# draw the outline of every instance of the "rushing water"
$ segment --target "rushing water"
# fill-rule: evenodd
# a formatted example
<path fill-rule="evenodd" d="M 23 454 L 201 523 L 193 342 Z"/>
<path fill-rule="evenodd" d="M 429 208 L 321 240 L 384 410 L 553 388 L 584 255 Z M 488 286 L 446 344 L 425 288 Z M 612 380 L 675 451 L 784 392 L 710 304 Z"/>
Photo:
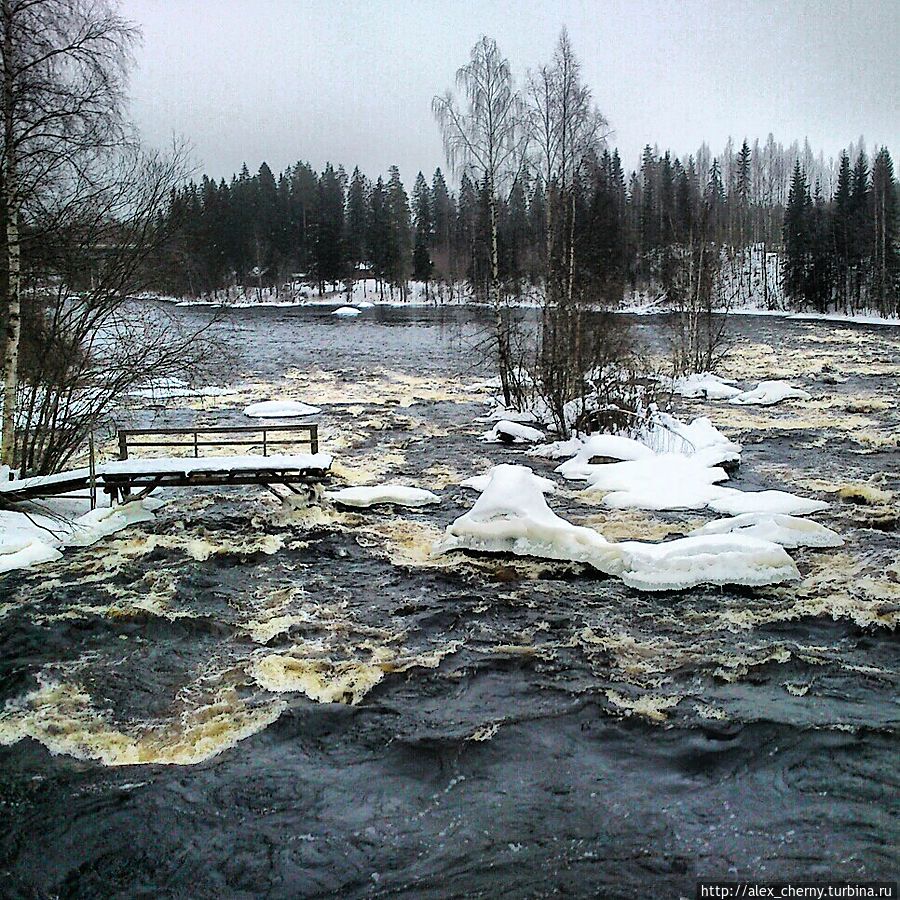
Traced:
<path fill-rule="evenodd" d="M 897 623 L 900 618 L 900 562 L 897 551 L 900 340 L 891 329 L 752 318 L 734 319 L 730 372 L 743 380 L 783 377 L 813 393 L 812 402 L 765 409 L 694 403 L 681 412 L 705 415 L 746 446 L 735 487 L 789 489 L 832 501 L 820 520 L 846 536 L 840 550 L 793 551 L 805 580 L 776 590 L 708 589 L 661 595 L 640 594 L 580 566 L 518 559 L 429 556 L 431 542 L 474 498 L 455 482 L 500 461 L 520 461 L 516 451 L 478 442 L 487 391 L 478 350 L 479 310 L 374 309 L 349 322 L 332 318 L 327 308 L 236 311 L 219 325 L 238 358 L 213 375 L 237 393 L 166 402 L 164 411 L 133 410 L 135 421 L 175 424 L 236 420 L 249 401 L 287 395 L 323 406 L 322 441 L 349 483 L 397 480 L 442 492 L 440 508 L 347 512 L 287 506 L 254 490 L 172 492 L 157 519 L 31 572 L 0 577 L 0 881 L 7 896 L 531 896 L 555 893 L 625 897 L 693 895 L 696 877 L 896 878 L 898 859 Z M 707 520 L 706 514 L 606 512 L 567 485 L 550 499 L 555 510 L 612 538 L 659 540 Z M 659 321 L 640 318 L 634 329 L 650 346 L 660 346 Z M 185 309 L 178 314 L 200 322 L 210 310 Z M 546 475 L 550 462 L 528 461 Z"/>

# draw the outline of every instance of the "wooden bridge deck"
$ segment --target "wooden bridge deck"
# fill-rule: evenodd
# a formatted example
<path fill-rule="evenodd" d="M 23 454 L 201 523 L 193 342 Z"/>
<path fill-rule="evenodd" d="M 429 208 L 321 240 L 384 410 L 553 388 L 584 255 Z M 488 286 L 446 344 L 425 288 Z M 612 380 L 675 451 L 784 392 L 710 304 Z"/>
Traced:
<path fill-rule="evenodd" d="M 21 501 L 73 493 L 86 490 L 94 495 L 98 489 L 108 493 L 113 500 L 126 499 L 136 492 L 138 497 L 145 496 L 158 487 L 193 487 L 259 485 L 272 490 L 276 484 L 296 492 L 327 479 L 332 457 L 318 452 L 317 426 L 309 422 L 293 425 L 267 426 L 214 426 L 203 429 L 133 429 L 119 432 L 120 459 L 94 466 L 0 483 L 0 496 L 12 501 Z M 192 450 L 193 456 L 133 457 L 129 453 L 134 446 L 158 448 L 179 448 Z M 200 447 L 238 446 L 261 449 L 262 453 L 231 456 L 200 456 Z M 269 449 L 276 446 L 292 446 L 307 445 L 311 453 L 269 455 Z M 295 436 L 292 440 L 287 432 L 293 432 Z M 228 435 L 216 440 L 215 435 Z"/>

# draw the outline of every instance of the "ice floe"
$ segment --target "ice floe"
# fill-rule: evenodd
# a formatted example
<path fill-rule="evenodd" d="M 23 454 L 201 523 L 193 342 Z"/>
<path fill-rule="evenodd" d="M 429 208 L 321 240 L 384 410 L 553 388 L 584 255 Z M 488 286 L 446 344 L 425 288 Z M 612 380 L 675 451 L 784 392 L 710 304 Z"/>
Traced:
<path fill-rule="evenodd" d="M 741 405 L 756 405 L 765 406 L 774 405 L 788 399 L 810 400 L 811 396 L 808 392 L 794 387 L 783 381 L 762 381 L 752 390 L 742 392 L 732 397 L 729 402 Z"/>
<path fill-rule="evenodd" d="M 700 454 L 692 456 L 671 453 L 655 455 L 647 459 L 631 460 L 592 467 L 588 477 L 588 489 L 607 491 L 602 502 L 607 507 L 619 509 L 635 508 L 653 510 L 703 509 L 720 493 L 717 483 L 726 480 L 728 476 L 724 469 L 712 465 Z"/>
<path fill-rule="evenodd" d="M 249 417 L 260 418 L 286 418 L 310 416 L 321 413 L 321 408 L 292 400 L 270 400 L 251 404 L 244 408 L 244 414 Z"/>
<path fill-rule="evenodd" d="M 713 425 L 709 417 L 698 417 L 686 424 L 670 414 L 658 412 L 638 435 L 640 441 L 658 453 L 675 453 L 690 455 L 708 451 L 707 458 L 715 457 L 715 464 L 739 462 L 742 449 L 741 445 L 729 439 Z"/>
<path fill-rule="evenodd" d="M 587 563 L 605 572 L 616 571 L 618 552 L 595 530 L 569 523 L 552 512 L 546 503 L 540 482 L 529 467 L 510 465 L 498 465 L 491 470 L 489 481 L 471 509 L 448 526 L 442 539 L 436 543 L 434 550 L 438 554 L 460 549 L 487 552 L 507 552 L 517 555 Z"/>
<path fill-rule="evenodd" d="M 715 520 L 691 532 L 691 536 L 734 533 L 767 540 L 788 548 L 806 547 L 825 548 L 842 546 L 844 542 L 840 535 L 823 525 L 797 516 L 765 512 L 751 512 L 728 518 Z"/>
<path fill-rule="evenodd" d="M 387 504 L 408 507 L 419 507 L 440 502 L 440 498 L 433 492 L 415 487 L 393 484 L 384 484 L 372 486 L 354 486 L 327 493 L 327 498 L 340 505 L 361 508 Z"/>
<path fill-rule="evenodd" d="M 624 542 L 618 545 L 623 554 L 623 569 L 619 576 L 626 585 L 644 591 L 682 590 L 703 584 L 761 586 L 777 584 L 799 578 L 797 567 L 783 547 L 774 542 L 738 534 L 716 534 L 688 537 L 658 544 Z"/>
<path fill-rule="evenodd" d="M 710 509 L 720 513 L 734 516 L 749 513 L 762 513 L 788 515 L 806 515 L 828 508 L 828 503 L 820 500 L 802 497 L 779 490 L 768 490 L 747 492 L 731 488 L 720 488 L 717 495 L 711 499 L 708 505 Z"/>
<path fill-rule="evenodd" d="M 548 506 L 538 479 L 530 469 L 523 466 L 503 465 L 493 468 L 487 485 L 472 508 L 448 526 L 443 537 L 433 546 L 436 554 L 459 550 L 500 553 L 584 563 L 604 573 L 620 577 L 624 583 L 636 589 L 650 591 L 680 590 L 702 584 L 742 584 L 754 586 L 776 584 L 799 577 L 796 566 L 781 545 L 741 534 L 717 534 L 688 537 L 661 544 L 634 542 L 611 543 L 593 529 L 573 524 L 555 514 Z"/>

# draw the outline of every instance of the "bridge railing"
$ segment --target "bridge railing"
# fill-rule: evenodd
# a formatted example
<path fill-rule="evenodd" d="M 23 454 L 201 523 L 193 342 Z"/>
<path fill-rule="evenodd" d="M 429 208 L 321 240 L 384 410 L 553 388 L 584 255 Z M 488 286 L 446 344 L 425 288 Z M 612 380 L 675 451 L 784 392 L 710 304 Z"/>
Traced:
<path fill-rule="evenodd" d="M 317 424 L 305 422 L 282 425 L 236 426 L 216 426 L 185 428 L 167 428 L 121 429 L 117 431 L 120 460 L 128 460 L 134 450 L 146 451 L 156 449 L 170 450 L 177 448 L 196 458 L 201 457 L 201 448 L 243 447 L 249 451 L 261 451 L 261 456 L 268 456 L 271 451 L 298 446 L 309 446 L 309 453 L 318 453 L 319 445 Z"/>

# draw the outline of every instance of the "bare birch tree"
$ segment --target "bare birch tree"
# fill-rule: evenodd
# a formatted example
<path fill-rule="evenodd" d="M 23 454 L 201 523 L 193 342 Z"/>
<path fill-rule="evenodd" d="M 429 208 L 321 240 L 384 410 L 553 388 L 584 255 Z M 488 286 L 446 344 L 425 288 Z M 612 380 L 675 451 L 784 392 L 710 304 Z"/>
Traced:
<path fill-rule="evenodd" d="M 3 404 L 0 461 L 14 465 L 17 396 L 21 331 L 21 233 L 33 204 L 39 203 L 44 192 L 85 174 L 85 161 L 98 149 L 120 143 L 126 135 L 122 120 L 123 90 L 136 30 L 116 13 L 116 7 L 107 0 L 0 0 L 0 99 L 3 127 L 0 175 L 6 225 L 2 255 L 5 268 L 3 307 Z"/>
<path fill-rule="evenodd" d="M 433 111 L 441 130 L 448 164 L 459 174 L 466 172 L 485 189 L 488 204 L 490 236 L 490 301 L 496 313 L 496 344 L 504 401 L 509 405 L 512 400 L 511 369 L 511 349 L 508 322 L 504 316 L 499 273 L 498 228 L 498 206 L 500 193 L 511 181 L 522 165 L 527 136 L 523 126 L 521 97 L 515 88 L 509 64 L 493 39 L 483 36 L 472 49 L 469 63 L 456 72 L 456 84 L 463 97 L 462 103 L 450 91 L 433 99 Z"/>
<path fill-rule="evenodd" d="M 576 245 L 576 215 L 579 180 L 589 162 L 596 161 L 609 133 L 608 123 L 595 104 L 590 88 L 582 81 L 580 64 L 574 53 L 567 31 L 562 29 L 552 61 L 529 76 L 527 91 L 526 115 L 531 159 L 545 186 L 544 258 L 544 297 L 540 336 L 533 381 L 562 433 L 566 433 L 569 423 L 565 411 L 571 401 L 586 402 L 588 387 L 584 377 L 586 372 L 597 367 L 599 354 L 603 352 L 602 342 L 585 333 L 589 327 L 582 300 L 592 300 L 577 286 Z"/>

